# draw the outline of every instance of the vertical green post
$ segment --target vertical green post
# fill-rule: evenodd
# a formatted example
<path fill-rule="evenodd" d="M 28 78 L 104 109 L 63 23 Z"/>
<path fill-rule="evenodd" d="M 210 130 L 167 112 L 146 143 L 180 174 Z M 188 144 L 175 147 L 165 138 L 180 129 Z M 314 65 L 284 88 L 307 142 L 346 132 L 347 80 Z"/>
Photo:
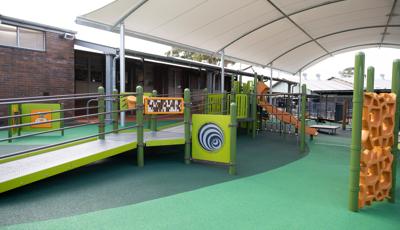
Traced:
<path fill-rule="evenodd" d="M 228 108 L 227 101 L 227 93 L 228 92 L 224 91 L 223 91 L 222 95 L 223 93 L 222 102 L 221 115 L 228 114 L 229 111 L 227 111 L 227 106 Z"/>
<path fill-rule="evenodd" d="M 236 102 L 236 92 L 237 94 L 236 89 L 234 83 L 232 85 L 230 96 L 230 102 L 229 102 L 230 104 L 234 102 Z"/>
<path fill-rule="evenodd" d="M 393 131 L 394 137 L 392 149 L 393 158 L 392 167 L 392 187 L 390 191 L 390 197 L 389 202 L 394 203 L 395 203 L 396 197 L 396 177 L 397 169 L 398 151 L 399 153 L 398 144 L 399 121 L 400 117 L 400 59 L 396 59 L 393 63 L 392 76 L 392 88 L 391 92 L 396 94 L 396 109 L 395 118 L 394 129 Z"/>
<path fill-rule="evenodd" d="M 342 130 L 346 130 L 347 119 L 348 105 L 348 101 L 346 98 L 344 101 L 343 107 L 342 126 Z"/>
<path fill-rule="evenodd" d="M 156 130 L 157 132 L 157 115 L 153 114 L 152 114 L 150 118 L 150 130 L 155 132 Z M 152 92 L 152 97 L 157 97 L 157 92 L 158 91 L 154 90 Z"/>
<path fill-rule="evenodd" d="M 98 119 L 99 123 L 98 125 L 99 139 L 105 139 L 105 133 L 104 135 L 105 129 L 105 114 L 103 114 L 105 111 L 105 102 L 104 93 L 104 89 L 101 85 L 99 88 L 98 86 L 98 94 L 100 94 L 100 96 L 98 98 L 98 113 L 102 113 L 100 114 L 98 114 Z"/>
<path fill-rule="evenodd" d="M 305 130 L 306 122 L 305 124 L 306 109 L 306 105 L 307 101 L 306 94 L 307 90 L 306 88 L 306 84 L 303 84 L 302 86 L 301 105 L 301 114 L 300 133 L 300 152 L 303 153 L 305 152 L 305 145 L 306 135 Z"/>
<path fill-rule="evenodd" d="M 256 73 L 254 76 L 254 82 L 252 95 L 252 99 L 251 108 L 252 106 L 251 112 L 252 120 L 251 124 L 252 130 L 252 138 L 254 139 L 256 136 L 257 115 L 257 91 L 256 89 L 258 81 L 258 77 Z"/>
<path fill-rule="evenodd" d="M 8 107 L 8 114 L 9 116 L 13 116 L 12 104 L 9 104 Z M 8 138 L 12 138 L 13 134 L 13 130 L 12 129 L 14 128 L 9 128 L 8 131 Z M 8 126 L 14 125 L 11 123 L 13 123 L 13 119 L 14 118 L 10 117 L 8 119 Z M 11 143 L 12 141 L 12 139 L 9 139 L 8 142 Z"/>
<path fill-rule="evenodd" d="M 118 132 L 118 111 L 117 113 L 118 107 L 118 98 L 119 100 L 118 93 L 118 92 L 115 88 L 112 93 L 113 95 L 112 100 L 112 119 L 113 133 L 117 134 Z"/>
<path fill-rule="evenodd" d="M 242 75 L 240 75 L 239 78 L 239 92 L 237 93 L 241 93 L 243 89 L 242 83 L 243 85 L 242 80 Z"/>
<path fill-rule="evenodd" d="M 236 173 L 236 161 L 237 141 L 237 107 L 236 103 L 231 103 L 230 106 L 230 116 L 231 120 L 230 125 L 230 155 L 229 174 L 231 175 L 235 175 Z"/>
<path fill-rule="evenodd" d="M 358 204 L 359 184 L 360 166 L 361 144 L 362 117 L 363 97 L 364 75 L 365 57 L 364 53 L 361 52 L 356 55 L 355 59 L 354 80 L 353 100 L 352 121 L 352 141 L 350 151 L 350 172 L 349 205 L 349 209 L 354 212 L 358 211 Z"/>
<path fill-rule="evenodd" d="M 137 86 L 136 89 L 137 98 L 136 103 L 136 116 L 137 136 L 137 162 L 139 167 L 143 167 L 144 165 L 144 125 L 143 104 L 143 90 L 142 86 Z"/>
<path fill-rule="evenodd" d="M 235 76 L 236 75 L 232 75 L 231 78 L 231 89 L 234 88 Z"/>
<path fill-rule="evenodd" d="M 22 114 L 22 104 L 19 103 L 17 106 L 18 110 L 17 114 L 20 115 Z M 22 117 L 18 117 L 16 120 L 16 124 L 22 124 Z M 18 127 L 17 130 L 17 135 L 20 136 L 21 136 L 22 128 L 23 127 Z"/>
<path fill-rule="evenodd" d="M 371 66 L 367 68 L 367 86 L 366 91 L 369 92 L 374 92 L 374 71 L 375 73 L 374 67 Z"/>
<path fill-rule="evenodd" d="M 60 127 L 63 128 L 64 128 L 64 103 L 61 103 L 60 106 L 60 111 L 61 109 L 60 116 L 60 120 L 61 118 L 60 123 Z M 61 130 L 61 135 L 64 136 L 64 129 Z"/>
<path fill-rule="evenodd" d="M 208 90 L 206 87 L 203 91 L 204 103 L 204 114 L 208 114 Z"/>
<path fill-rule="evenodd" d="M 185 143 L 185 154 L 184 156 L 185 160 L 185 164 L 190 164 L 190 160 L 191 140 L 191 135 L 190 122 L 191 110 L 190 89 L 186 88 L 184 91 L 184 123 Z"/>

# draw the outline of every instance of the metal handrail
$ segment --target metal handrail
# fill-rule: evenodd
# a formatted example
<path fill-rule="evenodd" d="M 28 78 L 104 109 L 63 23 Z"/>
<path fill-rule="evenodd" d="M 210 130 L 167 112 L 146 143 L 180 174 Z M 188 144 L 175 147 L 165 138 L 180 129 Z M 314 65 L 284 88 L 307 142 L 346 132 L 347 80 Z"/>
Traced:
<path fill-rule="evenodd" d="M 90 111 L 89 107 L 90 103 L 94 101 L 97 101 L 98 103 L 98 99 L 91 99 L 87 101 L 86 106 L 86 115 L 89 115 L 89 109 Z M 87 121 L 89 124 L 90 119 L 89 118 L 91 117 L 87 117 Z"/>
<path fill-rule="evenodd" d="M 17 118 L 29 116 L 39 115 L 44 114 L 56 113 L 58 112 L 75 111 L 80 110 L 87 109 L 87 107 L 80 107 L 78 108 L 74 108 L 58 110 L 54 110 L 46 112 L 41 112 L 25 114 L 21 114 L 6 116 L 0 117 L 0 119 Z M 98 106 L 92 106 L 94 107 L 89 107 L 92 108 L 98 108 Z"/>
<path fill-rule="evenodd" d="M 95 122 L 97 123 L 92 123 L 88 124 L 86 123 L 78 125 L 71 126 L 55 129 L 39 132 L 27 134 L 25 135 L 18 136 L 7 138 L 0 139 L 0 142 L 12 140 L 22 138 L 39 135 L 48 133 L 60 131 L 69 129 L 82 127 L 85 126 L 99 124 L 99 122 Z"/>
<path fill-rule="evenodd" d="M 62 145 L 70 143 L 87 139 L 99 136 L 99 135 L 108 134 L 112 133 L 116 131 L 120 131 L 135 128 L 139 126 L 135 125 L 133 126 L 126 127 L 122 128 L 118 128 L 120 129 L 104 132 L 98 133 L 96 134 L 83 137 L 69 140 L 68 141 L 60 142 L 55 144 L 47 145 L 39 147 L 21 151 L 8 154 L 0 156 L 0 159 L 2 159 L 19 155 L 30 152 L 37 151 L 45 149 Z"/>
<path fill-rule="evenodd" d="M 136 93 L 123 93 L 125 94 L 106 95 L 100 95 L 98 94 L 90 96 L 82 96 L 76 97 L 74 96 L 62 98 L 51 98 L 47 99 L 31 100 L 10 101 L 4 102 L 0 102 L 0 105 L 20 104 L 27 103 L 47 102 L 54 101 L 73 100 L 82 99 L 87 99 L 99 97 L 99 96 L 104 97 L 124 96 L 136 95 Z"/>
<path fill-rule="evenodd" d="M 34 125 L 45 124 L 50 123 L 76 119 L 89 117 L 92 116 L 102 115 L 116 113 L 136 110 L 134 109 L 127 109 L 125 110 L 117 110 L 108 112 L 104 112 L 86 115 L 83 115 L 71 117 L 57 119 L 40 122 L 33 122 L 15 125 L 11 125 L 0 127 L 0 130 L 8 129 L 13 128 L 17 128 Z"/>
<path fill-rule="evenodd" d="M 84 93 L 80 94 L 68 94 L 62 95 L 44 96 L 40 96 L 28 97 L 16 98 L 12 98 L 0 99 L 0 102 L 12 101 L 25 100 L 45 99 L 61 97 L 70 97 L 71 95 L 78 96 L 87 96 L 91 95 L 95 96 L 100 94 L 97 93 Z"/>

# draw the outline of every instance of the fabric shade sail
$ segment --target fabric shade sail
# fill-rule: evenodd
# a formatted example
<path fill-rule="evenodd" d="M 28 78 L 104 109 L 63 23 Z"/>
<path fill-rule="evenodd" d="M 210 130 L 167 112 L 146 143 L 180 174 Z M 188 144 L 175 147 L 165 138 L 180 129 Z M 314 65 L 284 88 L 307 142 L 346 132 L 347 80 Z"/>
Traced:
<path fill-rule="evenodd" d="M 77 23 L 110 31 L 119 32 L 119 23 L 124 22 L 126 35 L 209 54 L 217 54 L 224 49 L 226 58 L 263 66 L 270 66 L 294 74 L 305 68 L 334 54 L 360 48 L 371 47 L 400 47 L 400 5 L 394 0 L 264 0 L 117 0 L 101 8 L 77 18 Z"/>

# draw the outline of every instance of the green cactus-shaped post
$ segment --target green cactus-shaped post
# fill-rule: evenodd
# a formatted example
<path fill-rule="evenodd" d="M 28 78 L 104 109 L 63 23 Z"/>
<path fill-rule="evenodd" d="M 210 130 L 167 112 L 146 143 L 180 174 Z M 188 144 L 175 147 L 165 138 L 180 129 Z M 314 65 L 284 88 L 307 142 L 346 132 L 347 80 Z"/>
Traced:
<path fill-rule="evenodd" d="M 137 98 L 136 103 L 136 116 L 137 136 L 137 160 L 139 168 L 144 166 L 144 128 L 143 101 L 143 90 L 142 86 L 137 86 L 136 89 Z"/>
<path fill-rule="evenodd" d="M 363 97 L 364 76 L 365 58 L 365 54 L 361 52 L 356 55 L 355 59 L 354 80 L 353 100 L 352 123 L 352 139 L 350 151 L 350 173 L 349 204 L 349 209 L 352 211 L 358 211 L 358 204 L 359 184 L 360 166 L 361 144 L 362 117 Z"/>

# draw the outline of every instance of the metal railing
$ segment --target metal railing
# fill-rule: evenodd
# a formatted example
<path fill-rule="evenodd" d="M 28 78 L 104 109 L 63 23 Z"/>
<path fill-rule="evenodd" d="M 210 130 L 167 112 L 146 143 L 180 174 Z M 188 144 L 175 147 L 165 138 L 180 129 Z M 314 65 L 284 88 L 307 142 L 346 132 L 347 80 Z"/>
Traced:
<path fill-rule="evenodd" d="M 0 106 L 8 106 L 9 115 L 0 117 L 0 120 L 7 120 L 7 125 L 0 126 L 0 130 L 8 130 L 8 137 L 0 139 L 0 142 L 11 142 L 15 140 L 56 132 L 79 128 L 94 125 L 98 125 L 98 132 L 95 134 L 72 139 L 48 145 L 46 145 L 21 151 L 4 154 L 0 156 L 0 159 L 19 155 L 31 152 L 62 145 L 95 137 L 101 139 L 105 139 L 105 134 L 116 133 L 122 130 L 137 128 L 139 124 L 136 120 L 136 125 L 118 128 L 118 113 L 126 111 L 133 111 L 137 109 L 119 109 L 118 106 L 119 97 L 133 95 L 137 95 L 136 93 L 124 94 L 118 94 L 115 90 L 112 95 L 105 95 L 104 88 L 100 87 L 97 93 L 74 94 L 64 95 L 47 96 L 1 99 Z M 71 102 L 71 104 L 80 99 L 89 99 L 89 101 L 97 100 L 99 105 L 90 107 L 63 108 L 63 102 Z M 90 109 L 97 109 L 96 113 L 81 115 L 72 115 L 64 118 L 64 113 L 73 113 L 80 110 L 88 110 Z M 112 114 L 113 120 L 112 131 L 105 131 L 105 114 Z M 37 103 L 44 103 L 40 106 L 46 107 L 49 101 L 58 106 L 57 109 L 41 109 L 49 111 L 40 111 L 40 107 Z M 89 119 L 94 116 L 98 120 L 94 123 L 80 123 L 79 120 L 83 118 Z M 28 106 L 36 105 L 35 112 L 30 112 L 35 110 L 33 109 L 26 113 L 22 113 L 22 106 Z M 112 101 L 112 111 L 105 111 L 105 103 L 106 99 Z M 33 117 L 37 116 L 42 118 L 49 114 L 54 115 L 51 119 L 33 120 Z M 31 128 L 30 132 L 22 135 L 22 129 L 26 127 Z M 65 127 L 65 122 L 69 122 L 71 124 Z M 53 128 L 54 122 L 60 125 L 58 125 Z M 32 118 L 28 121 L 29 117 Z"/>

